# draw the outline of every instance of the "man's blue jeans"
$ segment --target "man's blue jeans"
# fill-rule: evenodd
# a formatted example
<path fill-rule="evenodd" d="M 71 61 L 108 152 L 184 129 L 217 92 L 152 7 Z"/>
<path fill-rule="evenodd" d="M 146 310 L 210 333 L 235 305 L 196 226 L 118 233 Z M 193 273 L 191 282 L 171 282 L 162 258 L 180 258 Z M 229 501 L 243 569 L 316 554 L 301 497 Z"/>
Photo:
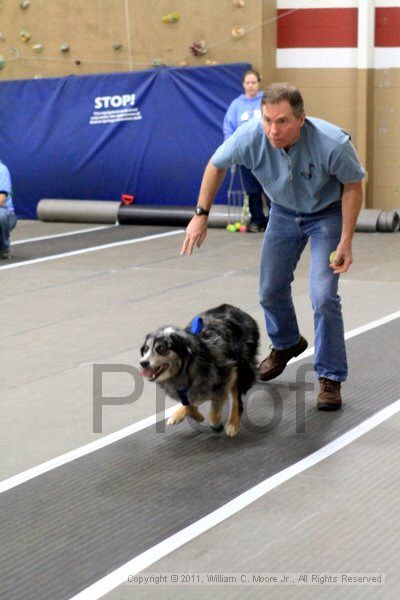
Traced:
<path fill-rule="evenodd" d="M 297 263 L 309 239 L 311 241 L 310 294 L 314 315 L 315 351 L 314 366 L 317 376 L 343 382 L 347 376 L 347 365 L 341 304 L 338 292 L 339 275 L 335 275 L 329 265 L 329 254 L 335 250 L 341 237 L 342 217 L 340 204 L 336 204 L 318 213 L 311 214 L 297 213 L 272 203 L 269 220 L 262 247 L 260 270 L 260 302 L 264 310 L 267 331 L 274 348 L 282 350 L 297 344 L 300 335 L 292 297 L 291 287 Z"/>
<path fill-rule="evenodd" d="M 11 230 L 16 226 L 17 220 L 14 211 L 9 211 L 2 207 L 0 207 L 0 251 L 4 252 L 9 250 L 10 244 L 9 237 Z"/>

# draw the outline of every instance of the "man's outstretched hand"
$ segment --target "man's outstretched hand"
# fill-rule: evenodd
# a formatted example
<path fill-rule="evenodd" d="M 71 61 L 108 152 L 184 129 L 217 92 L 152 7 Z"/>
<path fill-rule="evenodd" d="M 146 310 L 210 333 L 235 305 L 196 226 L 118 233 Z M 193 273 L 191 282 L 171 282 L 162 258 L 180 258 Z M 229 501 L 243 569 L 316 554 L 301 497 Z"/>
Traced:
<path fill-rule="evenodd" d="M 199 248 L 205 240 L 207 233 L 207 220 L 206 216 L 199 216 L 195 215 L 191 220 L 188 225 L 186 231 L 186 236 L 181 249 L 180 254 L 181 256 L 185 254 L 192 255 L 193 251 L 195 247 Z"/>

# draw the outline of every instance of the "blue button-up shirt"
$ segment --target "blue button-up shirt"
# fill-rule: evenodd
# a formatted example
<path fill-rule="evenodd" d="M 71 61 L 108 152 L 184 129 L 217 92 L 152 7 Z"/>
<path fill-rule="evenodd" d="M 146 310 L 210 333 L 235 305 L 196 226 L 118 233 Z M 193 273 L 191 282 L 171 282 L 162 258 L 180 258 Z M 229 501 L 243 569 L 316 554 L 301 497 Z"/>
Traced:
<path fill-rule="evenodd" d="M 335 125 L 320 119 L 308 117 L 305 121 L 299 140 L 288 150 L 273 148 L 264 131 L 262 122 L 254 120 L 244 124 L 227 140 L 217 149 L 211 159 L 212 164 L 218 168 L 227 169 L 235 164 L 243 165 L 252 171 L 261 184 L 265 192 L 272 201 L 296 212 L 311 213 L 319 211 L 341 200 L 343 184 L 356 182 L 363 179 L 365 172 L 347 133 Z"/>

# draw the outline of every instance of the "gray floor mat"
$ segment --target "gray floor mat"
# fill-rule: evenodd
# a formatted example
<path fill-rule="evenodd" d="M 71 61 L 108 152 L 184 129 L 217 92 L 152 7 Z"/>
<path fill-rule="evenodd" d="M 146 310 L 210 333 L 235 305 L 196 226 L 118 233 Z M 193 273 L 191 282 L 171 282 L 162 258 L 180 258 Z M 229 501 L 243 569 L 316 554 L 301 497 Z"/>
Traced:
<path fill-rule="evenodd" d="M 247 410 L 239 434 L 233 439 L 187 423 L 170 428 L 151 427 L 1 494 L 0 499 L 1 524 L 0 529 L 0 598 L 53 600 L 69 598 L 134 557 L 224 504 L 256 484 L 314 452 L 400 397 L 398 382 L 398 342 L 400 335 L 400 318 L 349 340 L 347 344 L 352 377 L 344 386 L 345 406 L 339 413 L 320 413 L 315 408 L 316 385 L 312 378 L 310 357 L 289 366 L 281 377 L 268 384 L 257 384 L 249 395 Z"/>

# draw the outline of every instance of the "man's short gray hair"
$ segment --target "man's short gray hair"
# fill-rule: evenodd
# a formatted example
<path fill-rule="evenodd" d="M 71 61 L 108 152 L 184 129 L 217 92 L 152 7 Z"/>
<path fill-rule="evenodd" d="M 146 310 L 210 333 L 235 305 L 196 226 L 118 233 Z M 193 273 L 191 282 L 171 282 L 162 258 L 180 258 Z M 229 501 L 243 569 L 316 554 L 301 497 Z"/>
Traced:
<path fill-rule="evenodd" d="M 266 89 L 263 94 L 261 103 L 262 105 L 271 104 L 277 104 L 283 101 L 287 101 L 291 106 L 293 113 L 296 117 L 301 117 L 304 112 L 304 103 L 303 98 L 299 90 L 293 85 L 284 81 L 283 83 L 271 83 Z"/>

